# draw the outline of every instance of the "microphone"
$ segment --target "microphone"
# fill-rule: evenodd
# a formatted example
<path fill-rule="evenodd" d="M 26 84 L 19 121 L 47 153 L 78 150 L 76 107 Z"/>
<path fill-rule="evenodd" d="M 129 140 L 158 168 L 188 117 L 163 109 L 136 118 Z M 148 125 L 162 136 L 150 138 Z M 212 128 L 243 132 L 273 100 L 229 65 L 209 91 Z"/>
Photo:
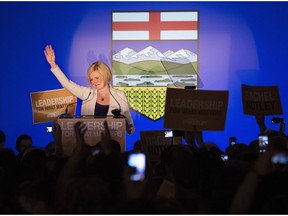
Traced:
<path fill-rule="evenodd" d="M 113 118 L 124 118 L 126 122 L 126 123 L 129 127 L 129 128 L 134 126 L 132 124 L 128 124 L 127 117 L 125 115 L 121 114 L 121 106 L 119 102 L 118 101 L 111 92 L 110 88 L 110 84 L 109 86 L 109 92 L 114 99 L 117 103 L 119 107 L 119 109 L 114 109 L 111 111 L 113 115 Z"/>
<path fill-rule="evenodd" d="M 114 116 L 114 118 L 124 118 L 122 117 L 127 118 L 125 116 L 121 114 L 121 106 L 119 102 L 118 101 L 111 92 L 110 88 L 110 84 L 109 86 L 109 92 L 110 94 L 114 99 L 117 103 L 119 107 L 119 109 L 114 109 L 111 111 Z"/>
<path fill-rule="evenodd" d="M 65 111 L 65 113 L 60 115 L 60 118 L 72 118 L 70 114 L 68 114 L 68 107 L 73 105 L 78 103 L 76 102 L 78 101 L 74 102 L 69 104 L 67 104 Z M 89 96 L 90 98 L 91 92 L 92 91 L 90 91 L 86 99 L 82 100 L 82 102 L 88 100 Z"/>

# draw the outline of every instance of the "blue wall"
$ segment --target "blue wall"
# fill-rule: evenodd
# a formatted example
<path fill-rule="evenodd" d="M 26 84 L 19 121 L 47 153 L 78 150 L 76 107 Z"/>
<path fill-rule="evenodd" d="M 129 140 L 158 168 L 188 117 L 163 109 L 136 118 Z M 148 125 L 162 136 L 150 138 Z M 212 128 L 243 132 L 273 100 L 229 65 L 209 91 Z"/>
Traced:
<path fill-rule="evenodd" d="M 0 129 L 6 133 L 7 138 L 6 147 L 15 148 L 15 141 L 18 135 L 25 133 L 32 135 L 34 146 L 44 147 L 52 138 L 52 134 L 46 134 L 45 128 L 46 124 L 33 124 L 32 111 L 30 99 L 30 92 L 34 92 L 62 88 L 50 70 L 44 56 L 43 51 L 46 44 L 52 44 L 56 52 L 57 62 L 70 78 L 78 83 L 87 85 L 86 78 L 86 71 L 91 61 L 104 60 L 110 63 L 110 51 L 111 11 L 144 10 L 200 10 L 200 78 L 203 84 L 203 89 L 216 90 L 229 90 L 229 103 L 225 131 L 204 131 L 204 140 L 216 142 L 223 150 L 228 144 L 229 136 L 236 136 L 241 143 L 247 143 L 256 138 L 259 131 L 254 117 L 243 114 L 241 99 L 241 84 L 256 85 L 278 85 L 284 113 L 283 118 L 287 119 L 287 87 L 288 13 L 288 3 L 284 2 L 150 2 L 26 2 L 0 2 L 0 60 L 1 64 L 0 95 L 1 100 L 0 113 Z M 134 142 L 140 138 L 139 130 L 158 129 L 163 129 L 163 119 L 153 121 L 133 111 L 131 111 L 138 131 L 131 136 L 127 136 L 127 149 L 131 149 Z M 277 130 L 280 126 L 271 124 L 271 116 L 266 116 L 266 123 L 268 127 Z"/>

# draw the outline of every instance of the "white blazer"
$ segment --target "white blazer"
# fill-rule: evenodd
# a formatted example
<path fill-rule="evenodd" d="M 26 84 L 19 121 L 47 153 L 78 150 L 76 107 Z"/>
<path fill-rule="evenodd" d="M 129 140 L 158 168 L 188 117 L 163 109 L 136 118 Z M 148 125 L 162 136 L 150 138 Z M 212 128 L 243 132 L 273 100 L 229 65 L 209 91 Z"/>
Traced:
<path fill-rule="evenodd" d="M 93 88 L 79 85 L 68 79 L 61 69 L 57 66 L 56 68 L 50 70 L 52 71 L 52 72 L 56 77 L 62 86 L 62 87 L 66 89 L 78 98 L 85 101 L 82 102 L 81 111 L 81 115 L 94 115 L 94 111 L 97 99 L 97 90 Z M 132 125 L 134 126 L 133 120 L 131 116 L 129 103 L 124 91 L 119 90 L 115 89 L 110 85 L 109 84 L 110 92 L 110 102 L 108 111 L 107 115 L 113 115 L 111 111 L 115 109 L 119 109 L 121 110 L 121 114 L 125 116 L 126 118 L 127 128 L 128 130 L 128 126 Z"/>

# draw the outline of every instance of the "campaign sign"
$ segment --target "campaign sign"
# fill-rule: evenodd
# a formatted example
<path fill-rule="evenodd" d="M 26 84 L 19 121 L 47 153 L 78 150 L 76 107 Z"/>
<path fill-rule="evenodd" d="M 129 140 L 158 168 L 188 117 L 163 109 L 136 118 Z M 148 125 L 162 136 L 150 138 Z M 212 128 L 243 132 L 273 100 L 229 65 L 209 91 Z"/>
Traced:
<path fill-rule="evenodd" d="M 148 159 L 155 162 L 160 160 L 161 153 L 168 147 L 174 144 L 181 144 L 179 143 L 175 143 L 172 135 L 172 133 L 170 137 L 169 135 L 171 131 L 168 132 L 164 130 L 153 130 L 149 131 L 140 131 L 140 134 L 142 149 Z"/>
<path fill-rule="evenodd" d="M 65 113 L 67 108 L 67 114 L 69 114 L 74 115 L 76 110 L 76 104 L 77 98 L 68 91 L 65 89 L 57 89 L 55 90 L 50 90 L 30 93 L 31 104 L 33 112 L 33 123 L 39 123 L 53 121 L 60 115 Z"/>
<path fill-rule="evenodd" d="M 281 102 L 279 93 L 278 86 L 250 86 L 242 84 L 242 100 L 243 110 L 244 114 L 251 115 L 274 115 L 283 114 Z"/>
<path fill-rule="evenodd" d="M 167 88 L 166 99 L 164 121 L 164 127 L 177 130 L 185 130 L 189 131 L 194 130 L 224 130 L 225 126 L 226 117 L 228 102 L 228 91 L 195 90 L 187 89 Z"/>

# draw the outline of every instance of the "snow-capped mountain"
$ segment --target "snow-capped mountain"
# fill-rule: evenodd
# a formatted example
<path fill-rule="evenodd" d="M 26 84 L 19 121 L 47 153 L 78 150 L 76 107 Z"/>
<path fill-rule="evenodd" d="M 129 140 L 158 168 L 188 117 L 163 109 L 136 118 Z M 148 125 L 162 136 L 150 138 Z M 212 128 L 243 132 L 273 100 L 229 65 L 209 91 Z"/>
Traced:
<path fill-rule="evenodd" d="M 126 48 L 117 53 L 113 56 L 113 60 L 119 61 L 121 62 L 129 60 L 131 57 L 132 56 L 137 53 L 132 49 L 130 48 Z"/>
<path fill-rule="evenodd" d="M 189 50 L 185 49 L 181 49 L 177 51 L 172 54 L 165 57 L 167 58 L 172 61 L 175 62 L 183 64 L 186 64 L 190 62 L 196 62 L 197 60 L 197 54 Z"/>
<path fill-rule="evenodd" d="M 165 61 L 177 63 L 181 64 L 185 64 L 191 62 L 196 62 L 197 60 L 197 54 L 189 50 L 185 49 L 181 49 L 175 52 L 171 50 L 165 51 L 167 52 L 162 53 L 157 49 L 151 46 L 149 46 L 144 49 L 138 52 L 130 48 L 126 48 L 113 55 L 113 61 L 116 61 L 121 62 L 127 64 L 131 64 L 137 62 L 145 61 L 149 60 L 158 61 Z"/>
<path fill-rule="evenodd" d="M 148 47 L 138 52 L 131 56 L 129 60 L 126 62 L 129 64 L 137 62 L 150 60 L 159 61 L 163 58 L 165 57 L 160 51 L 155 48 L 151 46 L 148 46 Z"/>
<path fill-rule="evenodd" d="M 162 54 L 167 57 L 168 56 L 174 53 L 175 52 L 171 50 L 168 50 Z"/>

